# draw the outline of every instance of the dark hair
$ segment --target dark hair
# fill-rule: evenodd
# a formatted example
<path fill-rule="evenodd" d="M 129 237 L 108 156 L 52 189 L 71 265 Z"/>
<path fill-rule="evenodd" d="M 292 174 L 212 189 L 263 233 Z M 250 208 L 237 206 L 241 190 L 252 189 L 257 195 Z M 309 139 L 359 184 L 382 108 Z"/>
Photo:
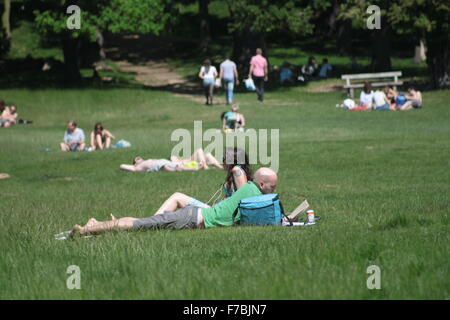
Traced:
<path fill-rule="evenodd" d="M 205 67 L 205 73 L 208 73 L 211 65 L 211 60 L 209 59 L 205 59 L 203 63 L 203 64 Z"/>
<path fill-rule="evenodd" d="M 225 154 L 223 159 L 224 167 L 227 171 L 227 175 L 225 183 L 229 189 L 233 186 L 233 176 L 232 169 L 237 165 L 239 165 L 241 169 L 245 172 L 247 180 L 250 181 L 253 181 L 251 169 L 249 162 L 248 156 L 244 150 L 236 147 L 230 147 L 225 150 Z"/>
<path fill-rule="evenodd" d="M 364 84 L 364 92 L 366 93 L 370 93 L 372 90 L 372 86 L 370 82 L 366 81 Z"/>
<path fill-rule="evenodd" d="M 324 63 L 328 63 L 328 59 L 326 58 L 324 58 L 323 61 Z"/>
<path fill-rule="evenodd" d="M 96 123 L 94 127 L 94 131 L 95 135 L 101 134 L 102 130 L 103 132 L 103 127 L 101 122 L 97 122 L 99 123 Z M 101 128 L 99 129 L 101 130 L 97 130 L 97 127 Z"/>
<path fill-rule="evenodd" d="M 0 112 L 3 112 L 5 108 L 5 101 L 4 100 L 0 100 Z"/>
<path fill-rule="evenodd" d="M 72 120 L 68 121 L 68 124 L 71 124 L 75 126 L 76 128 L 77 126 L 77 125 L 76 121 Z"/>

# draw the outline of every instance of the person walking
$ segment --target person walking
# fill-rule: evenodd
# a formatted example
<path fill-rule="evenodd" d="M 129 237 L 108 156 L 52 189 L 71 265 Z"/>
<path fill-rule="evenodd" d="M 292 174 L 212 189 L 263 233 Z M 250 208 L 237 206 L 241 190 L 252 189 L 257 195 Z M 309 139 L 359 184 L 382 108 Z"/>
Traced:
<path fill-rule="evenodd" d="M 264 82 L 268 80 L 268 64 L 267 59 L 262 56 L 262 49 L 258 48 L 256 51 L 256 55 L 251 58 L 250 65 L 249 78 L 252 78 L 255 84 L 256 90 L 258 96 L 258 100 L 263 103 L 264 99 Z"/>
<path fill-rule="evenodd" d="M 215 67 L 211 65 L 211 61 L 207 58 L 203 63 L 203 65 L 199 73 L 199 77 L 203 80 L 203 85 L 205 89 L 205 96 L 206 100 L 205 104 L 208 105 L 212 105 L 213 103 L 213 97 L 215 82 L 215 80 L 218 75 L 217 71 Z"/>
<path fill-rule="evenodd" d="M 238 73 L 236 65 L 233 61 L 231 61 L 228 55 L 225 57 L 225 61 L 222 62 L 220 66 L 220 78 L 223 82 L 224 87 L 226 96 L 226 104 L 229 105 L 233 103 L 234 91 L 234 84 L 239 85 Z"/>

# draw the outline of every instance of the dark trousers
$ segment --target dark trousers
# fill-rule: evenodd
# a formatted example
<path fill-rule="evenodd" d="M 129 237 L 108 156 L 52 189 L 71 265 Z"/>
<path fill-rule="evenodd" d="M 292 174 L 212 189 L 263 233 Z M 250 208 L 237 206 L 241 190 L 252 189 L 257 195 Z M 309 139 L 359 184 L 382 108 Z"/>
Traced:
<path fill-rule="evenodd" d="M 253 78 L 256 90 L 258 96 L 258 100 L 263 101 L 264 97 L 264 77 L 258 77 L 254 76 L 251 78 Z"/>

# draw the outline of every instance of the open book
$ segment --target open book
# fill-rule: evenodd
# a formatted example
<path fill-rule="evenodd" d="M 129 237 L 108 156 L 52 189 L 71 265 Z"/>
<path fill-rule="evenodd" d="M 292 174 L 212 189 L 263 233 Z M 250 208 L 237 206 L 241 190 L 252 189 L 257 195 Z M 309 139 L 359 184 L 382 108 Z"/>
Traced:
<path fill-rule="evenodd" d="M 288 218 L 292 220 L 295 220 L 299 214 L 306 212 L 309 208 L 309 203 L 305 200 L 296 208 L 295 209 L 293 212 L 288 215 Z"/>

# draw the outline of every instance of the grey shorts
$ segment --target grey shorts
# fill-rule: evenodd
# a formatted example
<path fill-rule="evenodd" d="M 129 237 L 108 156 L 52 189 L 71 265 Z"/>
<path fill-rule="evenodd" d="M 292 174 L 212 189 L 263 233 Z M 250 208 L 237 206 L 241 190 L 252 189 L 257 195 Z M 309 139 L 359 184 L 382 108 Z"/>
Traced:
<path fill-rule="evenodd" d="M 133 229 L 194 229 L 198 227 L 197 225 L 198 213 L 199 208 L 192 206 L 188 206 L 178 210 L 161 214 L 156 215 L 146 218 L 136 220 L 133 224 Z"/>
<path fill-rule="evenodd" d="M 422 101 L 418 100 L 411 100 L 412 106 L 414 108 L 421 108 L 422 106 Z"/>

